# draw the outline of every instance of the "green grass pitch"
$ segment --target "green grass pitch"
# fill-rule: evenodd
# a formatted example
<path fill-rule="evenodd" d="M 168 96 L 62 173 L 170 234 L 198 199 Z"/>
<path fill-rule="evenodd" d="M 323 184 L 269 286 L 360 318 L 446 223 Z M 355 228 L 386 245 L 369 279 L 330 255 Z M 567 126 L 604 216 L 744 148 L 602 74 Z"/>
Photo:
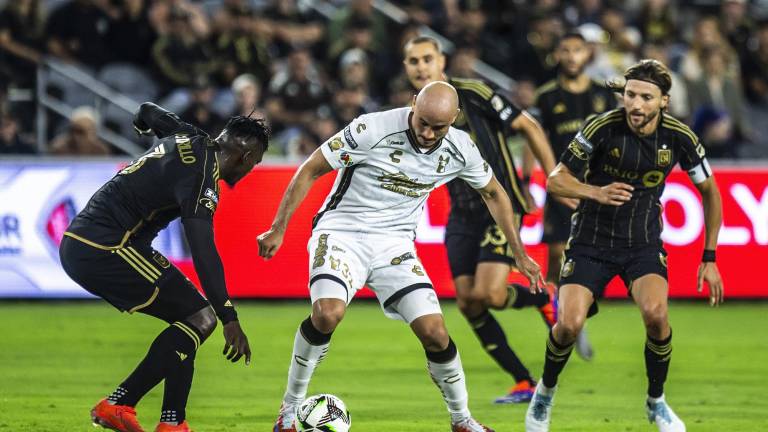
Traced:
<path fill-rule="evenodd" d="M 87 414 L 92 405 L 106 395 L 131 371 L 163 324 L 149 317 L 122 315 L 103 302 L 27 303 L 0 302 L 0 412 L 0 431 L 93 431 Z M 766 303 L 729 303 L 714 311 L 703 302 L 671 304 L 674 352 L 666 393 L 669 401 L 691 431 L 768 431 L 768 324 Z M 426 373 L 424 353 L 406 325 L 384 318 L 375 302 L 354 301 L 333 339 L 329 355 L 319 368 L 310 387 L 310 394 L 324 392 L 339 395 L 353 412 L 353 431 L 449 431 L 447 413 L 439 393 Z M 308 302 L 239 303 L 239 313 L 254 353 L 251 366 L 227 364 L 221 355 L 223 343 L 220 328 L 202 347 L 196 361 L 196 373 L 188 410 L 189 423 L 197 432 L 232 431 L 270 432 L 284 388 L 295 328 L 309 312 Z M 588 329 L 596 349 L 596 359 L 588 364 L 573 356 L 561 379 L 553 413 L 552 431 L 655 431 L 644 418 L 643 330 L 639 314 L 631 303 L 604 302 L 599 315 L 589 321 Z M 462 354 L 470 395 L 470 407 L 475 417 L 500 432 L 522 431 L 525 406 L 495 406 L 490 402 L 512 383 L 482 350 L 452 301 L 443 303 L 448 327 Z M 536 377 L 541 374 L 546 329 L 535 310 L 497 312 L 512 345 Z M 152 431 L 158 419 L 162 392 L 158 386 L 138 406 L 139 418 L 147 431 Z"/>

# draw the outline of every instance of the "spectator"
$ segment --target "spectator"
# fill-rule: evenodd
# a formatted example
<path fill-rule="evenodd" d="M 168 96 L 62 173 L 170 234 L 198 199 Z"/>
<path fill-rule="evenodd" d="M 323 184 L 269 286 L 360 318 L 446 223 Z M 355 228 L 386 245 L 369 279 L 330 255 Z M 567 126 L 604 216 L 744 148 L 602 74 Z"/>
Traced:
<path fill-rule="evenodd" d="M 97 135 L 97 127 L 98 121 L 96 113 L 90 107 L 80 107 L 72 112 L 69 120 L 70 122 L 67 131 L 54 138 L 50 145 L 49 153 L 55 155 L 86 155 L 90 156 L 97 155 L 110 155 L 110 148 L 100 140 Z"/>
<path fill-rule="evenodd" d="M 313 121 L 315 111 L 329 100 L 327 84 L 315 66 L 309 52 L 306 48 L 298 48 L 290 54 L 285 69 L 276 73 L 269 85 L 269 94 L 266 101 L 266 109 L 275 131 L 282 131 L 286 129 L 305 126 Z"/>
<path fill-rule="evenodd" d="M 583 35 L 592 53 L 590 62 L 585 69 L 585 73 L 592 79 L 599 82 L 604 82 L 612 79 L 619 75 L 616 71 L 615 66 L 606 53 L 609 36 L 598 24 L 587 23 L 578 28 L 579 32 Z"/>
<path fill-rule="evenodd" d="M 36 64 L 41 60 L 42 37 L 44 24 L 39 0 L 19 0 L 8 3 L 0 12 L 0 73 L 8 77 L 8 82 L 23 87 L 31 87 L 34 83 Z"/>
<path fill-rule="evenodd" d="M 214 90 L 209 81 L 201 76 L 197 81 L 194 88 L 191 93 L 192 101 L 191 105 L 181 115 L 182 120 L 196 125 L 207 132 L 216 137 L 223 128 L 226 120 L 210 108 L 214 97 Z"/>
<path fill-rule="evenodd" d="M 388 109 L 401 108 L 410 105 L 416 93 L 405 75 L 401 74 L 396 77 L 389 82 L 389 88 L 387 106 Z"/>
<path fill-rule="evenodd" d="M 538 86 L 556 77 L 556 62 L 552 53 L 562 32 L 562 23 L 558 17 L 541 14 L 531 18 L 530 31 L 524 40 L 520 40 L 511 61 L 509 69 L 513 78 L 518 79 L 522 77 L 534 77 Z"/>
<path fill-rule="evenodd" d="M 319 57 L 324 57 L 322 43 L 325 36 L 325 25 L 319 16 L 310 9 L 300 7 L 297 0 L 272 0 L 270 6 L 265 9 L 261 15 L 266 29 L 272 40 L 275 56 L 281 58 L 289 55 L 295 46 L 307 46 L 313 54 Z"/>
<path fill-rule="evenodd" d="M 601 21 L 603 29 L 608 33 L 608 41 L 604 51 L 606 56 L 613 68 L 615 75 L 620 75 L 629 67 L 636 63 L 636 57 L 634 53 L 638 50 L 642 41 L 639 31 L 635 28 L 626 26 L 625 20 L 622 11 L 612 7 L 608 7 L 603 12 Z"/>
<path fill-rule="evenodd" d="M 19 135 L 19 125 L 16 119 L 9 113 L 2 113 L 0 116 L 0 154 L 32 154 L 37 152 L 30 141 Z"/>
<path fill-rule="evenodd" d="M 744 57 L 742 71 L 746 97 L 753 104 L 760 105 L 764 108 L 768 108 L 768 19 L 759 26 L 753 39 L 748 55 Z"/>
<path fill-rule="evenodd" d="M 72 0 L 53 10 L 49 18 L 45 32 L 48 37 L 47 44 L 48 52 L 66 61 L 80 63 L 97 69 L 111 59 L 107 38 L 111 21 L 109 14 L 110 10 L 105 7 L 108 3 L 96 0 Z"/>
<path fill-rule="evenodd" d="M 686 80 L 693 81 L 698 81 L 701 77 L 705 61 L 704 54 L 705 50 L 712 49 L 721 49 L 725 51 L 732 51 L 732 49 L 720 31 L 717 18 L 709 16 L 701 19 L 695 24 L 694 32 L 690 47 L 683 57 L 680 67 L 680 72 Z M 734 77 L 738 75 L 738 65 L 732 63 L 727 66 L 728 74 Z M 729 56 L 729 58 L 735 58 L 735 56 Z"/>
<path fill-rule="evenodd" d="M 694 125 L 698 125 L 701 133 L 706 132 L 714 133 L 718 139 L 704 142 L 709 144 L 708 155 L 712 157 L 736 157 L 738 153 L 739 140 L 749 135 L 745 120 L 745 107 L 740 83 L 727 74 L 727 53 L 723 50 L 716 47 L 705 49 L 703 54 L 705 59 L 703 72 L 700 79 L 688 83 L 689 95 L 689 103 L 694 111 Z M 717 126 L 712 130 L 708 129 L 712 126 Z"/>
<path fill-rule="evenodd" d="M 648 0 L 644 4 L 640 12 L 638 20 L 638 26 L 644 41 L 650 43 L 665 44 L 674 42 L 677 38 L 677 33 L 678 19 L 675 7 L 670 0 Z"/>
<path fill-rule="evenodd" d="M 350 0 L 346 6 L 340 9 L 332 19 L 329 25 L 326 39 L 330 45 L 335 41 L 341 40 L 351 21 L 364 22 L 366 21 L 370 23 L 371 41 L 369 48 L 372 52 L 379 52 L 387 47 L 387 33 L 386 18 L 377 12 L 373 7 L 373 0 Z"/>
<path fill-rule="evenodd" d="M 747 0 L 725 0 L 721 2 L 720 23 L 720 27 L 731 47 L 735 49 L 740 58 L 744 58 L 747 53 L 747 44 L 750 37 L 754 30 L 754 25 L 748 14 L 748 9 Z"/>
<path fill-rule="evenodd" d="M 151 23 L 149 17 L 149 0 L 124 0 L 117 3 L 110 21 L 108 35 L 108 45 L 112 55 L 112 61 L 129 63 L 139 67 L 146 67 L 151 61 L 151 49 L 157 37 L 157 32 Z"/>
<path fill-rule="evenodd" d="M 226 15 L 228 15 L 227 25 L 220 27 L 220 33 L 216 38 L 215 51 L 219 82 L 220 85 L 229 85 L 237 76 L 247 73 L 257 76 L 262 81 L 268 80 L 271 74 L 271 57 L 269 51 L 269 41 L 265 34 L 259 31 L 253 12 L 247 5 L 235 8 L 233 5 L 226 9 Z"/>
<path fill-rule="evenodd" d="M 461 78 L 476 78 L 475 65 L 478 60 L 478 52 L 474 47 L 468 46 L 459 47 L 451 54 L 447 71 L 449 75 Z"/>
<path fill-rule="evenodd" d="M 232 83 L 231 88 L 235 96 L 235 100 L 236 106 L 234 115 L 248 116 L 252 114 L 257 118 L 267 118 L 265 110 L 261 105 L 261 85 L 254 75 L 245 74 L 236 78 Z"/>
<path fill-rule="evenodd" d="M 158 38 L 152 49 L 152 56 L 167 91 L 180 87 L 184 88 L 192 86 L 196 77 L 200 75 L 207 75 L 212 71 L 213 67 L 210 48 L 200 34 L 190 30 L 192 16 L 183 8 L 173 8 L 170 12 L 167 31 Z"/>

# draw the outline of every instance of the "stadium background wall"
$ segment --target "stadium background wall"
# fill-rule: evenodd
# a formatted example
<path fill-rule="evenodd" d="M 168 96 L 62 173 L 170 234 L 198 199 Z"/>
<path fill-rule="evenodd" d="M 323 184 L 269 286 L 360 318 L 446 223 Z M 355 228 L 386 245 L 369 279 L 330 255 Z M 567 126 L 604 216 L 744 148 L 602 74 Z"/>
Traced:
<path fill-rule="evenodd" d="M 64 229 L 96 189 L 125 163 L 113 161 L 36 162 L 6 161 L 0 163 L 0 297 L 30 298 L 63 297 L 88 297 L 86 293 L 67 278 L 59 266 L 57 247 Z M 222 184 L 222 194 L 215 221 L 216 241 L 225 265 L 229 291 L 234 297 L 263 298 L 307 298 L 308 253 L 306 247 L 311 227 L 311 219 L 320 207 L 333 182 L 334 173 L 321 178 L 293 217 L 281 249 L 275 258 L 266 263 L 259 257 L 256 236 L 268 228 L 283 192 L 296 167 L 292 165 L 259 166 L 232 190 Z M 715 170 L 723 198 L 724 224 L 721 230 L 718 262 L 725 284 L 727 298 L 768 298 L 768 287 L 754 282 L 768 261 L 768 166 L 734 167 L 718 166 Z M 663 202 L 665 207 L 663 240 L 669 253 L 671 297 L 695 297 L 704 295 L 696 293 L 696 271 L 703 243 L 703 215 L 698 194 L 683 172 L 675 170 L 668 180 Z M 454 295 L 442 239 L 449 208 L 448 193 L 442 187 L 430 196 L 417 234 L 418 253 L 439 294 L 445 298 Z M 182 228 L 176 221 L 153 243 L 197 283 L 192 263 L 182 239 Z M 546 246 L 539 243 L 542 229 L 540 211 L 525 218 L 522 236 L 533 257 L 546 266 Z M 544 200 L 543 175 L 537 172 L 531 186 L 533 195 L 539 203 Z M 620 280 L 613 280 L 606 293 L 609 297 L 626 297 L 626 291 Z"/>

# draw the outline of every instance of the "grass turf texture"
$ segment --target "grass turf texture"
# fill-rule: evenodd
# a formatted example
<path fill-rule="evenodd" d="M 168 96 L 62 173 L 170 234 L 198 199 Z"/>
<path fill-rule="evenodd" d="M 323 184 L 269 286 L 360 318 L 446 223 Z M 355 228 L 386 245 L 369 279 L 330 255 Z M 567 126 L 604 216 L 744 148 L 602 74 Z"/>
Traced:
<path fill-rule="evenodd" d="M 150 317 L 122 315 L 103 302 L 25 303 L 0 303 L 0 328 L 5 329 L 0 346 L 0 431 L 91 431 L 88 410 L 115 387 L 135 366 L 164 324 Z M 768 403 L 765 397 L 765 378 L 768 374 L 767 303 L 731 303 L 713 311 L 700 302 L 671 304 L 671 320 L 674 330 L 672 367 L 666 390 L 670 403 L 692 431 L 758 431 L 767 428 Z M 333 339 L 328 358 L 321 364 L 310 386 L 310 394 L 324 392 L 341 396 L 353 414 L 353 431 L 448 431 L 448 416 L 439 393 L 426 373 L 424 353 L 407 326 L 383 317 L 376 303 L 355 301 Z M 254 354 L 250 367 L 228 364 L 221 355 L 223 340 L 220 326 L 197 355 L 195 376 L 187 417 L 195 431 L 270 431 L 283 393 L 295 329 L 310 310 L 307 303 L 240 303 L 238 310 Z M 638 312 L 631 303 L 603 303 L 600 314 L 589 321 L 589 333 L 596 349 L 596 359 L 586 364 L 574 354 L 563 374 L 553 414 L 552 431 L 654 431 L 644 418 L 645 373 L 643 363 L 644 334 Z M 461 352 L 469 386 L 470 406 L 475 417 L 500 432 L 524 430 L 525 405 L 499 406 L 490 403 L 513 383 L 482 350 L 452 301 L 443 304 L 449 329 Z M 512 345 L 536 377 L 542 373 L 546 329 L 535 310 L 497 312 Z M 162 389 L 159 385 L 138 405 L 139 419 L 147 430 L 152 431 L 159 417 Z"/>

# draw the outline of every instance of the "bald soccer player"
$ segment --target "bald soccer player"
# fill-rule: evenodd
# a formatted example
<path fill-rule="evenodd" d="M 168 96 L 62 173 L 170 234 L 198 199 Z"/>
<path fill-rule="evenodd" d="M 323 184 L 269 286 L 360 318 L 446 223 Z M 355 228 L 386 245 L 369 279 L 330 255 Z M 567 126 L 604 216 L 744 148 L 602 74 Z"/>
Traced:
<path fill-rule="evenodd" d="M 539 266 L 525 252 L 515 225 L 515 215 L 509 198 L 467 133 L 450 127 L 459 113 L 457 91 L 447 82 L 434 82 L 421 90 L 409 107 L 360 116 L 316 150 L 298 170 L 287 188 L 270 229 L 258 237 L 260 255 L 267 259 L 275 255 L 281 244 L 291 216 L 317 178 L 334 170 L 340 170 L 332 190 L 313 221 L 313 231 L 308 246 L 312 313 L 297 329 L 288 377 L 288 384 L 273 432 L 295 431 L 295 408 L 306 396 L 308 384 L 316 366 L 327 354 L 332 334 L 343 318 L 347 307 L 357 291 L 366 285 L 374 291 L 386 316 L 407 322 L 425 349 L 429 372 L 442 394 L 450 414 L 452 432 L 492 431 L 473 419 L 468 408 L 467 388 L 458 350 L 447 332 L 439 303 L 431 282 L 418 258 L 414 244 L 415 230 L 424 205 L 431 191 L 457 177 L 478 191 L 509 241 L 520 269 L 530 281 L 532 290 L 540 290 L 543 282 Z"/>

